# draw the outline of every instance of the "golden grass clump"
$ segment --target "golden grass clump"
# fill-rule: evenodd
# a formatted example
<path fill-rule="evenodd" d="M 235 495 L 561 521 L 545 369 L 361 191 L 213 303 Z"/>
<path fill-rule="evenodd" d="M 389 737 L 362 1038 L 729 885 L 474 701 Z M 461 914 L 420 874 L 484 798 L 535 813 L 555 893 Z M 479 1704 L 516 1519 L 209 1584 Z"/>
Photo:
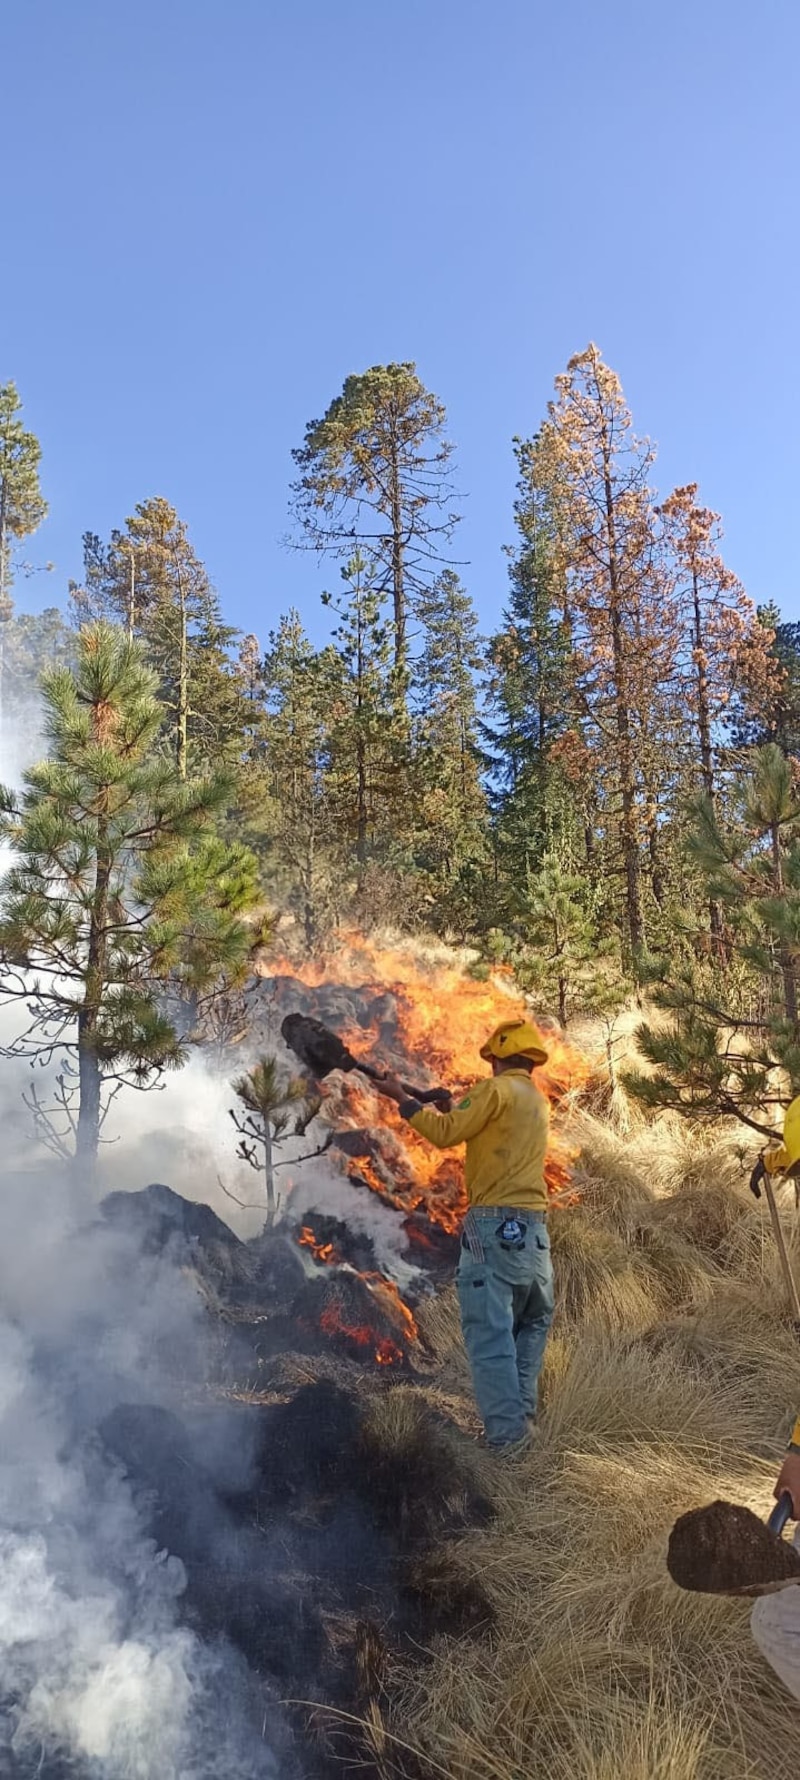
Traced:
<path fill-rule="evenodd" d="M 503 1469 L 489 1456 L 479 1456 L 484 1487 L 496 1500 L 497 1521 L 457 1536 L 458 1573 L 479 1578 L 493 1621 L 482 1636 L 433 1638 L 427 1664 L 396 1660 L 386 1698 L 387 1747 L 415 1750 L 414 1775 L 462 1780 L 795 1780 L 800 1766 L 800 1708 L 766 1664 L 750 1636 L 748 1602 L 683 1594 L 672 1584 L 664 1563 L 669 1528 L 683 1511 L 723 1496 L 766 1516 L 788 1428 L 800 1405 L 800 1356 L 765 1208 L 748 1195 L 740 1148 L 727 1133 L 697 1136 L 661 1119 L 623 1136 L 584 1111 L 575 1120 L 581 1204 L 550 1216 L 558 1307 L 543 1374 L 543 1412 L 532 1453 L 520 1466 Z M 453 1294 L 423 1311 L 425 1333 L 450 1392 L 467 1388 Z M 800 1236 L 792 1203 L 781 1210 L 800 1274 Z"/>

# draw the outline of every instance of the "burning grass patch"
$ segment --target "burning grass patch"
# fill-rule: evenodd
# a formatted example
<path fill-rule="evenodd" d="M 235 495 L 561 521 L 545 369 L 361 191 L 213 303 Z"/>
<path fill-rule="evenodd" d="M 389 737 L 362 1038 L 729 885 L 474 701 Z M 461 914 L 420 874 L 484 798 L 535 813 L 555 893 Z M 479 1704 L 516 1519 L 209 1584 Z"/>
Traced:
<path fill-rule="evenodd" d="M 477 1423 L 451 1287 L 412 1307 L 419 1329 L 341 1229 L 313 1225 L 301 1286 L 269 1300 L 262 1321 L 284 1345 L 259 1375 L 272 1392 L 259 1447 L 259 1481 L 249 1509 L 265 1564 L 307 1605 L 313 1672 L 306 1694 L 328 1705 L 305 1719 L 317 1752 L 384 1780 L 791 1780 L 797 1771 L 798 1710 L 751 1644 L 745 1604 L 680 1593 L 666 1574 L 667 1538 L 677 1516 L 720 1495 L 765 1517 L 790 1418 L 800 1398 L 800 1353 L 789 1326 L 768 1225 L 743 1184 L 741 1155 L 726 1133 L 712 1141 L 665 1120 L 607 1126 L 560 1085 L 572 1110 L 563 1148 L 583 1150 L 573 1175 L 581 1203 L 551 1215 L 559 1313 L 544 1365 L 543 1414 L 532 1451 L 518 1468 L 505 1469 L 466 1438 Z M 372 1092 L 350 1082 L 329 1102 L 350 1133 L 339 1155 L 352 1180 L 385 1196 L 387 1175 L 399 1179 L 409 1256 L 442 1273 L 455 1263 L 459 1170 L 443 1174 L 398 1135 L 366 1142 L 379 1114 Z M 378 1007 L 363 974 L 363 952 L 312 1010 L 406 1068 L 410 1039 L 426 1042 L 427 1077 L 454 1072 L 462 1052 L 437 1050 L 437 964 L 427 974 L 432 1015 L 408 1015 L 409 958 Z M 379 1360 L 382 1340 L 393 1343 L 401 1359 Z"/>
<path fill-rule="evenodd" d="M 670 1527 L 684 1511 L 721 1495 L 765 1518 L 790 1413 L 800 1396 L 800 1350 L 765 1289 L 765 1275 L 743 1288 L 682 1234 L 666 1268 L 645 1250 L 631 1257 L 613 1217 L 610 1248 L 585 1242 L 586 1228 L 562 1260 L 573 1268 L 569 1311 L 550 1343 L 544 1378 L 545 1411 L 533 1452 L 517 1472 L 503 1472 L 494 1480 L 498 1517 L 491 1530 L 466 1533 L 458 1556 L 484 1587 L 495 1615 L 491 1639 L 436 1639 L 428 1668 L 394 1670 L 390 1725 L 416 1749 L 425 1780 L 446 1773 L 455 1780 L 517 1780 L 521 1776 L 687 1780 L 789 1780 L 796 1770 L 799 1709 L 761 1659 L 749 1635 L 749 1605 L 679 1592 L 664 1564 Z M 687 1248 L 690 1285 L 697 1270 L 708 1269 L 702 1310 L 664 1317 L 658 1305 L 683 1288 Z M 617 1286 L 603 1286 L 603 1253 Z M 583 1285 L 575 1290 L 576 1248 Z"/>

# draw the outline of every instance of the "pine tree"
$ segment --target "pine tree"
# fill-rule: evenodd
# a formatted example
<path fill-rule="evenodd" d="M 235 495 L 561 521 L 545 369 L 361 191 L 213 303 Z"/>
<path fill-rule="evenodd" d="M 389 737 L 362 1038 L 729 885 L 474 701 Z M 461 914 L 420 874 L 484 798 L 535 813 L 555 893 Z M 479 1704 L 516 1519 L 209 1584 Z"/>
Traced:
<path fill-rule="evenodd" d="M 36 436 L 23 427 L 21 403 L 15 384 L 0 385 L 0 700 L 2 700 L 7 627 L 13 612 L 11 593 L 13 582 L 13 545 L 36 530 L 47 514 L 47 505 L 42 496 L 39 482 L 40 446 Z"/>
<path fill-rule="evenodd" d="M 445 411 L 438 399 L 423 386 L 412 363 L 377 366 L 359 375 L 351 375 L 322 418 L 308 423 L 303 445 L 292 453 L 300 474 L 293 488 L 293 512 L 306 546 L 347 561 L 358 547 L 370 563 L 372 592 L 390 602 L 397 704 L 404 705 L 408 680 L 409 624 L 418 599 L 439 573 L 456 523 L 450 463 L 453 448 L 444 437 Z"/>
<path fill-rule="evenodd" d="M 85 627 L 78 641 L 76 667 L 52 670 L 42 682 L 50 756 L 25 774 L 22 795 L 2 791 L 2 833 L 16 856 L 3 884 L 0 921 L 1 997 L 30 1009 L 30 1027 L 6 1052 L 40 1061 L 60 1058 L 55 1105 L 47 1108 L 34 1088 L 30 1101 L 39 1133 L 63 1155 L 73 1140 L 78 1163 L 91 1170 L 109 1099 L 123 1083 L 145 1089 L 182 1062 L 182 1045 L 163 1004 L 168 993 L 181 985 L 192 992 L 240 968 L 247 950 L 247 931 L 231 906 L 241 904 L 236 885 L 226 888 L 219 853 L 212 850 L 201 870 L 203 838 L 228 794 L 223 779 L 177 782 L 173 763 L 152 753 L 160 718 L 155 677 L 145 664 L 140 646 L 103 623 Z"/>
<path fill-rule="evenodd" d="M 580 745 L 579 724 L 571 682 L 572 662 L 569 626 L 565 616 L 564 555 L 547 493 L 537 480 L 537 441 L 514 441 L 519 474 L 514 512 L 519 536 L 518 546 L 510 553 L 510 596 L 502 630 L 491 639 L 489 649 L 488 715 L 482 727 L 493 785 L 499 870 L 512 882 L 522 882 L 553 841 L 553 822 L 571 821 L 573 812 L 565 807 L 573 780 L 558 769 L 559 742 L 564 742 L 572 759 Z M 591 852 L 593 834 L 587 805 L 585 811 L 587 854 Z"/>
<path fill-rule="evenodd" d="M 645 1023 L 636 1035 L 643 1054 L 653 1067 L 653 1074 L 629 1073 L 628 1085 L 646 1105 L 668 1107 L 691 1117 L 733 1116 L 768 1135 L 776 1122 L 770 1112 L 800 1091 L 800 1021 L 798 1017 L 798 967 L 800 959 L 800 809 L 788 760 L 773 743 L 755 751 L 751 776 L 736 791 L 735 821 L 724 826 L 707 796 L 697 802 L 690 847 L 693 863 L 701 874 L 707 898 L 720 904 L 729 941 L 724 967 L 711 949 L 705 957 L 689 924 L 672 959 L 662 963 L 654 982 L 655 1005 L 671 1016 L 666 1028 Z"/>
<path fill-rule="evenodd" d="M 457 918 L 462 926 L 474 874 L 484 868 L 487 854 L 488 809 L 483 782 L 476 678 L 484 663 L 475 607 L 456 573 L 448 568 L 418 601 L 417 612 L 423 637 L 421 652 L 414 664 L 412 690 L 415 714 L 412 806 L 419 818 L 414 845 L 415 862 L 428 875 L 439 919 Z"/>
<path fill-rule="evenodd" d="M 222 760 L 230 767 L 237 761 L 246 715 L 241 683 L 228 653 L 237 633 L 222 621 L 219 599 L 175 509 L 160 496 L 140 504 L 123 531 L 115 531 L 107 548 L 93 533 L 84 536 L 84 583 L 71 588 L 71 599 L 79 622 L 100 617 L 123 626 L 129 638 L 140 638 L 159 677 L 159 696 L 164 710 L 163 735 L 175 758 L 179 778 Z"/>
<path fill-rule="evenodd" d="M 632 962 L 641 958 L 646 941 L 643 838 L 647 837 L 653 891 L 657 895 L 661 782 L 655 750 L 670 753 L 676 644 L 674 600 L 660 555 L 649 476 L 654 455 L 635 435 L 619 381 L 593 345 L 572 359 L 565 374 L 556 379 L 556 396 L 535 444 L 536 481 L 545 490 L 564 553 L 564 617 L 576 666 L 572 679 L 585 743 L 592 748 L 606 847 L 605 871 L 622 873 L 624 885 L 623 930 Z"/>
<path fill-rule="evenodd" d="M 546 852 L 538 869 L 529 871 L 524 888 L 517 891 L 511 929 L 512 941 L 504 953 L 522 987 L 557 1008 L 560 1024 L 565 1031 L 575 1012 L 598 1011 L 612 999 L 618 1005 L 624 994 L 618 966 L 603 935 L 602 899 L 587 881 L 586 873 L 575 871 L 568 857 Z"/>
<path fill-rule="evenodd" d="M 697 484 L 677 488 L 660 509 L 679 574 L 678 595 L 682 634 L 681 684 L 694 733 L 694 749 L 703 791 L 713 806 L 717 796 L 724 730 L 737 690 L 746 689 L 747 698 L 761 700 L 769 679 L 768 658 L 771 636 L 735 575 L 726 566 L 717 547 L 721 536 L 720 517 L 697 503 Z"/>
<path fill-rule="evenodd" d="M 320 1099 L 310 1099 L 306 1082 L 298 1078 L 288 1078 L 281 1070 L 275 1057 L 262 1057 L 249 1071 L 235 1079 L 231 1085 L 240 1103 L 240 1108 L 232 1109 L 230 1115 L 240 1136 L 237 1154 L 262 1176 L 264 1184 L 267 1231 L 272 1229 L 280 1209 L 275 1177 L 276 1167 L 275 1148 L 292 1131 L 298 1136 L 302 1135 L 321 1105 Z"/>
<path fill-rule="evenodd" d="M 314 650 L 295 611 L 290 611 L 270 637 L 264 665 L 267 700 L 267 757 L 271 809 L 269 847 L 272 881 L 300 922 L 308 952 L 313 952 L 324 942 L 336 917 L 337 896 L 342 884 L 342 849 L 329 783 L 331 713 L 341 695 L 339 665 L 333 650 Z"/>
<path fill-rule="evenodd" d="M 362 892 L 368 858 L 387 834 L 391 809 L 395 735 L 390 682 L 390 642 L 381 611 L 381 601 L 373 586 L 373 567 L 358 550 L 340 571 L 345 592 L 338 599 L 323 593 L 323 601 L 340 619 L 331 634 L 337 662 L 330 682 L 335 695 L 330 711 L 328 784 L 331 804 L 342 837 L 354 851 L 358 894 Z"/>
<path fill-rule="evenodd" d="M 778 607 L 772 602 L 756 609 L 766 651 L 766 685 L 757 697 L 750 696 L 750 688 L 736 700 L 734 743 L 740 747 L 751 747 L 774 741 L 789 758 L 800 759 L 800 623 L 782 620 Z"/>
<path fill-rule="evenodd" d="M 266 693 L 263 654 L 257 637 L 251 633 L 242 638 L 238 652 L 238 674 L 240 689 L 246 704 L 244 732 L 244 751 L 247 759 L 253 759 L 262 751 L 264 738 L 264 710 Z"/>

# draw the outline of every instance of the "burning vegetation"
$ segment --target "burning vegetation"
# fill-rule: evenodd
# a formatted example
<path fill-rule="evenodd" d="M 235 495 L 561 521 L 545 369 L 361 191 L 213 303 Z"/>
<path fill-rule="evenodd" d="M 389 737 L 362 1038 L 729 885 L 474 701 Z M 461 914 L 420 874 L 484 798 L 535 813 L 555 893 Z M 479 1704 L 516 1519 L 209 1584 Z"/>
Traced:
<path fill-rule="evenodd" d="M 185 1565 L 188 1581 L 182 1614 L 201 1640 L 225 1639 L 259 1683 L 265 1722 L 280 1720 L 271 1741 L 284 1776 L 338 1776 L 343 1757 L 377 1779 L 385 1771 L 358 1725 L 360 1713 L 374 1713 L 388 1665 L 437 1630 L 479 1638 L 494 1618 L 480 1578 L 464 1575 L 450 1552 L 453 1535 L 487 1522 L 494 1510 L 481 1482 L 471 1406 L 453 1420 L 429 1393 L 438 1360 L 425 1326 L 436 1287 L 454 1271 L 463 1201 L 460 1164 L 422 1144 L 366 1076 L 350 1071 L 308 1084 L 325 1140 L 310 1134 L 312 1153 L 325 1161 L 285 1167 L 279 1219 L 245 1242 L 205 1204 L 190 1204 L 163 1184 L 105 1199 L 102 1222 L 115 1240 L 132 1246 L 149 1267 L 168 1267 L 193 1284 L 204 1312 L 204 1381 L 193 1373 L 193 1355 L 167 1339 L 157 1347 L 165 1382 L 157 1402 L 119 1402 L 98 1429 L 104 1448 L 128 1480 L 154 1539 Z M 457 1093 L 482 1072 L 476 1053 L 485 1028 L 515 1006 L 504 985 L 472 983 L 451 966 L 358 942 L 340 950 L 328 968 L 268 963 L 248 993 L 249 1053 L 276 1054 L 275 1033 L 289 1011 L 327 1022 L 356 1055 L 427 1090 L 441 1084 Z M 555 1106 L 587 1073 L 583 1059 L 557 1040 L 543 1084 Z M 569 1151 L 557 1137 L 547 1166 L 555 1194 L 568 1178 Z M 317 1708 L 277 1708 L 276 1697 L 318 1701 Z M 344 1206 L 335 1198 L 337 1181 L 351 1198 Z M 230 1470 L 234 1454 L 245 1451 L 249 1461 Z"/>
<path fill-rule="evenodd" d="M 579 1108 L 591 1064 L 550 1032 L 551 1060 L 539 1076 L 556 1113 L 548 1171 L 560 1306 L 543 1376 L 544 1424 L 518 1484 L 480 1454 L 450 1293 L 462 1206 L 460 1166 L 419 1141 L 368 1080 L 352 1071 L 316 1084 L 328 1145 L 313 1163 L 286 1166 L 279 1221 L 244 1241 L 206 1204 L 187 1202 L 163 1183 L 105 1199 L 99 1224 L 69 1250 L 83 1284 L 83 1246 L 97 1242 L 115 1307 L 80 1335 L 92 1348 L 92 1391 L 76 1392 L 74 1349 L 63 1343 L 62 1403 L 85 1397 L 94 1418 L 69 1437 L 90 1479 L 101 1464 L 125 1499 L 121 1532 L 136 1515 L 140 1544 L 113 1560 L 141 1576 L 161 1551 L 185 1573 L 173 1586 L 165 1649 L 182 1637 L 199 1679 L 174 1760 L 159 1727 L 160 1777 L 236 1775 L 238 1780 L 420 1780 L 579 1774 L 658 1773 L 662 1741 L 676 1774 L 726 1780 L 744 1747 L 753 1780 L 767 1780 L 762 1735 L 776 1775 L 793 1733 L 784 1704 L 760 1697 L 757 1664 L 719 1620 L 709 1640 L 707 1604 L 670 1599 L 664 1564 L 668 1528 L 679 1512 L 721 1491 L 735 1499 L 742 1479 L 720 1471 L 720 1452 L 768 1451 L 798 1377 L 795 1339 L 781 1321 L 779 1280 L 767 1276 L 756 1204 L 738 1189 L 730 1151 L 709 1160 L 716 1187 L 690 1190 L 661 1133 L 638 1129 L 622 1145 Z M 248 992 L 251 1047 L 268 1052 L 288 1010 L 327 1022 L 357 1054 L 424 1087 L 466 1087 L 481 1071 L 476 1049 L 485 1029 L 516 1006 L 504 983 L 472 983 L 449 964 L 359 941 L 322 967 L 268 964 Z M 18 1672 L 0 1683 L 0 1708 L 14 1780 L 129 1780 L 128 1753 L 93 1756 L 24 1711 Z M 691 1736 L 661 1693 L 652 1719 L 653 1648 L 705 1727 L 725 1668 L 739 1717 L 716 1713 L 706 1767 L 691 1766 Z M 129 1311 L 137 1365 L 122 1389 L 115 1331 L 120 1301 Z M 171 1305 L 189 1290 L 195 1321 L 136 1320 L 138 1301 Z M 581 1171 L 570 1177 L 576 1131 L 582 1147 Z"/>
<path fill-rule="evenodd" d="M 427 964 L 412 947 L 381 948 L 362 937 L 343 945 L 328 965 L 309 959 L 294 966 L 285 960 L 265 965 L 264 999 L 274 1007 L 274 1020 L 296 1010 L 330 1024 L 347 1047 L 376 1067 L 390 1068 L 426 1090 L 443 1084 L 457 1096 L 485 1071 L 477 1055 L 481 1038 L 492 1026 L 522 1010 L 511 984 L 498 977 L 489 982 L 473 981 L 452 961 L 434 957 Z M 397 1108 L 380 1098 L 378 1086 L 360 1074 L 337 1074 L 320 1084 L 323 1118 L 334 1130 L 333 1146 L 343 1173 L 410 1215 L 421 1210 L 426 1221 L 452 1237 L 458 1231 L 466 1208 L 460 1157 L 438 1153 L 403 1122 Z M 547 1031 L 548 1060 L 536 1078 L 554 1108 L 586 1083 L 592 1070 L 588 1059 L 556 1031 Z M 554 1198 L 568 1189 L 573 1154 L 556 1122 L 546 1164 L 546 1182 Z M 419 1234 L 418 1247 L 424 1246 L 425 1230 Z"/>

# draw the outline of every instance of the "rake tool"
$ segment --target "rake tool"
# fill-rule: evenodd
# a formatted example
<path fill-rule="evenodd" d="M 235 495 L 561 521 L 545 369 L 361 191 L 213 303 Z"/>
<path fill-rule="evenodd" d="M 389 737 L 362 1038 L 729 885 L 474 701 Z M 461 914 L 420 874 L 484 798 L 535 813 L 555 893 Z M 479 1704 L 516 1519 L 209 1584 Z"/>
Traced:
<path fill-rule="evenodd" d="M 319 1079 L 323 1079 L 335 1070 L 340 1070 L 344 1073 L 359 1072 L 378 1085 L 385 1077 L 386 1072 L 355 1057 L 339 1037 L 314 1018 L 296 1012 L 285 1016 L 281 1026 L 281 1034 L 289 1049 Z M 403 1083 L 409 1098 L 424 1104 L 431 1104 L 443 1111 L 449 1110 L 452 1098 L 446 1088 L 438 1087 L 427 1090 Z"/>

